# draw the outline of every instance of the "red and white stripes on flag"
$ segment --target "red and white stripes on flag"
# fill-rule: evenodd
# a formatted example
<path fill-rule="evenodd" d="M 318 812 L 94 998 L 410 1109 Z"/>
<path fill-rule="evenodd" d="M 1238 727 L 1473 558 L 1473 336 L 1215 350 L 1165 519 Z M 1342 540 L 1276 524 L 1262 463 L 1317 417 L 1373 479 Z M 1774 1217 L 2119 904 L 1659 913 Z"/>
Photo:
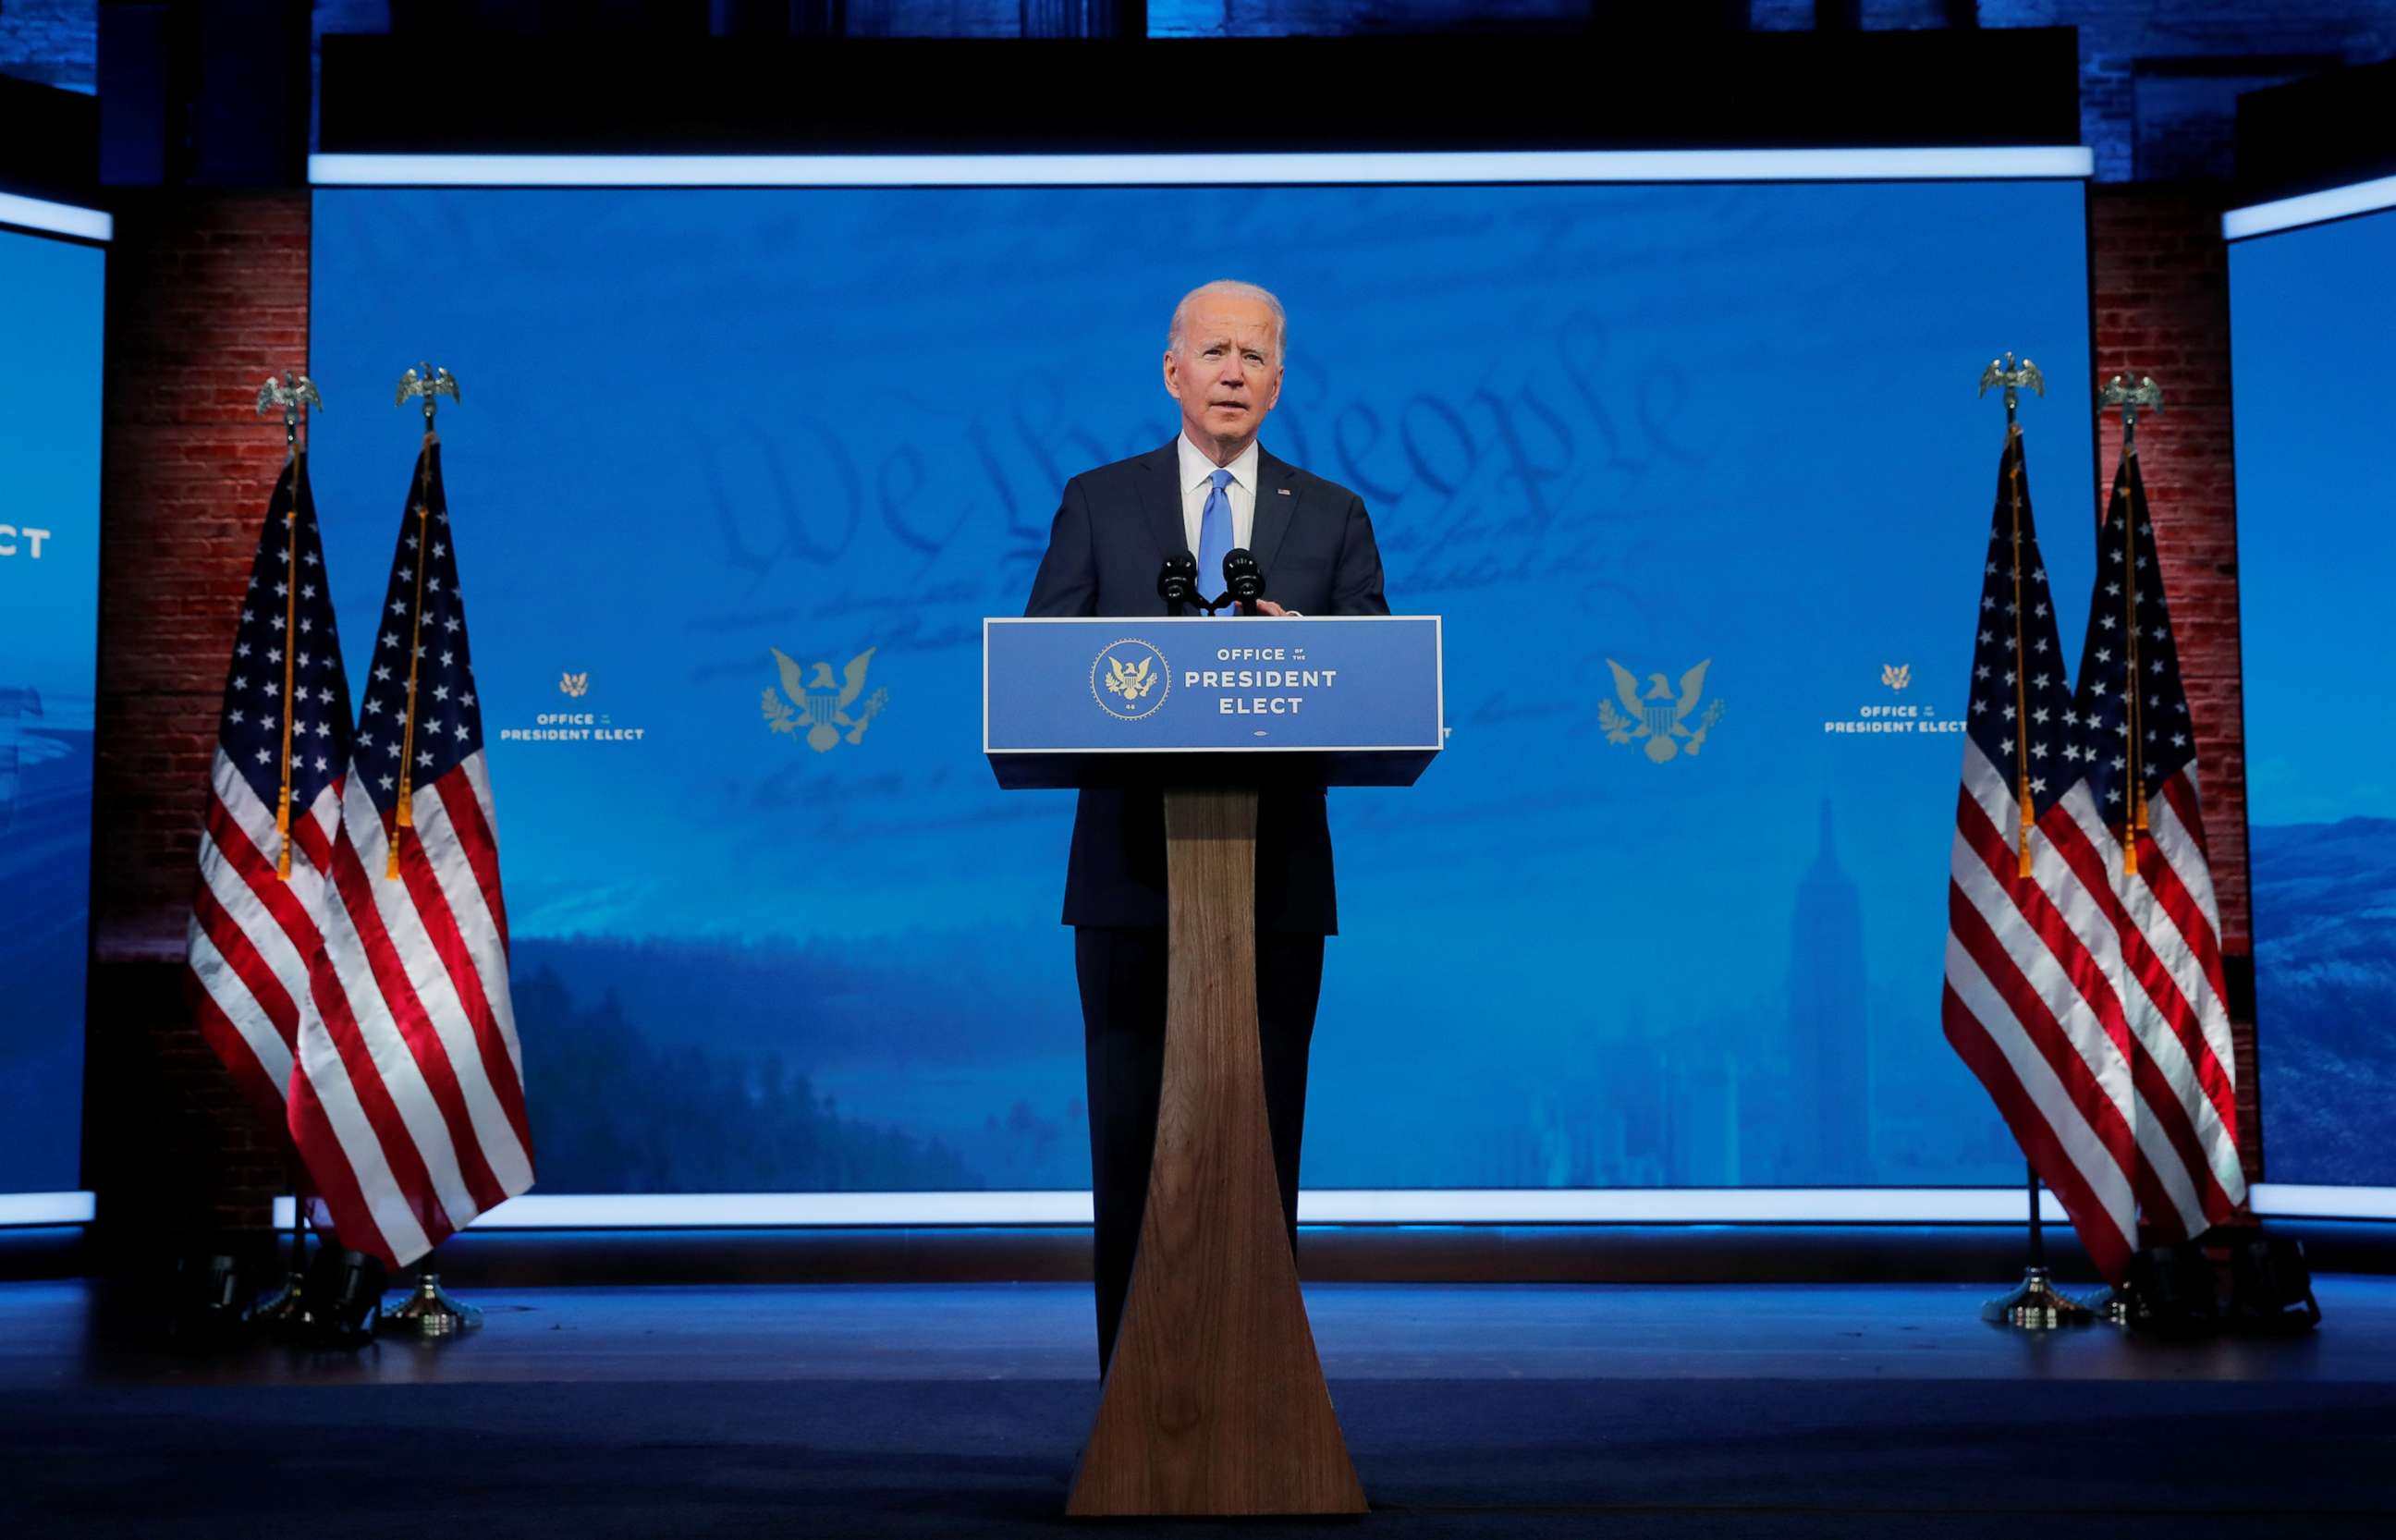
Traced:
<path fill-rule="evenodd" d="M 2072 692 L 2033 524 L 2019 430 L 2010 430 L 2003 457 L 1977 617 L 1950 889 L 1950 924 L 1942 1009 L 1945 1035 L 1990 1093 L 2040 1177 L 2057 1196 L 2103 1276 L 2122 1281 L 2136 1242 L 2143 1166 L 2137 1155 L 2138 1101 L 2114 978 L 2119 968 L 2110 890 L 2081 855 L 2073 798 L 2084 801 Z"/>
<path fill-rule="evenodd" d="M 2200 1231 L 2242 1202 L 2218 954 L 2199 833 L 2190 855 L 2193 783 L 2154 839 L 2180 852 L 2168 898 L 2124 876 L 2114 804 L 2128 805 L 2122 653 L 2123 586 L 2102 559 L 2078 692 L 2065 672 L 2017 432 L 2009 432 L 1984 572 L 1950 878 L 1944 1032 L 1994 1099 L 2042 1180 L 2058 1196 L 2100 1272 L 2119 1284 L 2139 1242 L 2141 1215 L 2155 1241 L 2177 1240 Z M 2166 708 L 2176 701 L 2188 777 L 2194 769 L 2174 662 Z"/>
<path fill-rule="evenodd" d="M 428 433 L 410 487 L 342 793 L 340 832 L 328 856 L 323 933 L 298 1031 L 289 1116 L 326 1219 L 343 1243 L 403 1267 L 533 1181 L 531 1144 L 508 980 L 508 945 L 490 789 L 436 440 Z"/>
<path fill-rule="evenodd" d="M 326 880 L 340 820 L 341 777 L 350 760 L 351 713 L 304 452 L 287 460 L 273 490 L 244 593 L 228 670 L 199 854 L 199 883 L 186 936 L 189 992 L 202 1034 L 262 1115 L 282 1125 L 312 962 L 320 944 Z"/>
<path fill-rule="evenodd" d="M 2142 1097 L 2137 1146 L 2156 1194 L 2141 1203 L 2149 1234 L 2158 1243 L 2189 1239 L 2231 1217 L 2245 1202 L 2246 1189 L 2238 1150 L 2234 1055 L 2227 1010 L 2217 911 L 2198 794 L 2194 737 L 2136 456 L 2134 448 L 2122 458 L 2097 541 L 2097 563 L 2075 705 L 2083 739 L 2078 827 L 2091 880 L 2101 867 L 2119 945 L 2117 967 L 2131 1059 Z"/>

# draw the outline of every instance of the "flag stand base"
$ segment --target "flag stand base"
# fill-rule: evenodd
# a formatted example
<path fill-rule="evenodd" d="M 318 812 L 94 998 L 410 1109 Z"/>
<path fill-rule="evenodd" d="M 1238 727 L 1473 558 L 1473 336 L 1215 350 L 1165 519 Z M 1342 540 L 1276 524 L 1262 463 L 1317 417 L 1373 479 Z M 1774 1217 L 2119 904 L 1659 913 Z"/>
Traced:
<path fill-rule="evenodd" d="M 2056 1290 L 2047 1268 L 2034 1265 L 2027 1268 L 2022 1282 L 2010 1293 L 1986 1302 L 1981 1308 L 1982 1321 L 2031 1331 L 2093 1324 L 2101 1318 L 2098 1311 Z"/>
<path fill-rule="evenodd" d="M 313 1314 L 307 1301 L 301 1274 L 297 1270 L 287 1273 L 282 1287 L 260 1301 L 253 1308 L 248 1318 L 251 1323 L 277 1335 L 290 1335 L 313 1331 L 315 1325 Z"/>
<path fill-rule="evenodd" d="M 479 1326 L 483 1321 L 480 1308 L 459 1302 L 441 1288 L 437 1275 L 429 1271 L 420 1274 L 416 1288 L 406 1300 L 386 1310 L 381 1317 L 384 1331 L 396 1331 L 429 1338 L 447 1338 Z"/>

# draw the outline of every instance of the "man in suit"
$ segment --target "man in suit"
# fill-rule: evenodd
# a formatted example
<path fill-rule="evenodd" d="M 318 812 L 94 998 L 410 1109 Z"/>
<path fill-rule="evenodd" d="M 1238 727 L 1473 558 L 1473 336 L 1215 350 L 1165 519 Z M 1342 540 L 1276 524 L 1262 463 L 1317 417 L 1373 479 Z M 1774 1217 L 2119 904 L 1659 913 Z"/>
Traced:
<path fill-rule="evenodd" d="M 1220 591 L 1222 554 L 1245 547 L 1255 555 L 1267 583 L 1260 615 L 1388 615 L 1380 562 L 1369 517 L 1358 495 L 1263 453 L 1258 433 L 1281 394 L 1287 325 L 1280 301 L 1254 285 L 1218 280 L 1192 291 L 1175 308 L 1163 362 L 1164 386 L 1179 405 L 1181 431 L 1168 446 L 1082 473 L 1067 483 L 1026 611 L 1030 617 L 1164 616 L 1157 580 L 1166 557 L 1197 552 L 1201 590 Z M 1072 927 L 1084 1017 L 1095 1205 L 1096 1280 L 1101 1372 L 1111 1358 L 1138 1238 L 1158 1118 L 1166 1007 L 1165 844 L 1160 789 L 1086 789 L 1079 795 L 1062 920 Z M 1259 796 L 1257 847 L 1258 1000 L 1265 1095 L 1285 1215 L 1293 1244 L 1308 1059 L 1326 937 L 1337 930 L 1332 858 L 1322 790 L 1267 787 Z"/>

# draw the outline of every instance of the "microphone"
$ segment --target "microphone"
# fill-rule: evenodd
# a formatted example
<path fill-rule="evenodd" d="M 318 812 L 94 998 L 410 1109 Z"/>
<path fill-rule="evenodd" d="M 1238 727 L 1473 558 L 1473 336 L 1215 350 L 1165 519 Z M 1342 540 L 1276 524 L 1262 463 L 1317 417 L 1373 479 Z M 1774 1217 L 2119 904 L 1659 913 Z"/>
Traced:
<path fill-rule="evenodd" d="M 1166 604 L 1168 616 L 1179 617 L 1188 604 L 1199 602 L 1196 591 L 1197 564 L 1194 558 L 1185 551 L 1166 556 L 1158 579 L 1157 591 Z"/>
<path fill-rule="evenodd" d="M 1251 607 L 1265 592 L 1265 578 L 1260 567 L 1251 551 L 1245 548 L 1234 548 L 1225 555 L 1222 565 L 1226 586 L 1225 598 Z"/>

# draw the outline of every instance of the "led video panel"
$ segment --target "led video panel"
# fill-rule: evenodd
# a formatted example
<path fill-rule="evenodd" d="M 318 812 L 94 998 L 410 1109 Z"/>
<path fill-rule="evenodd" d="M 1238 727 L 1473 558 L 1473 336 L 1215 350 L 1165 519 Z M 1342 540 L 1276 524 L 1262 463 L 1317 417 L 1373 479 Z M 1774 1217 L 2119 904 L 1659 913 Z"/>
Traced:
<path fill-rule="evenodd" d="M 1393 608 L 1445 617 L 1448 750 L 1414 790 L 1334 792 L 1342 933 L 1331 942 L 1310 1090 L 1306 1184 L 1358 1188 L 2018 1183 L 2022 1157 L 1937 1026 L 1963 703 L 2003 415 L 1971 387 L 1995 352 L 2027 352 L 2058 382 L 2088 378 L 2083 192 L 2064 179 L 1847 183 L 761 188 L 321 188 L 316 195 L 312 353 L 326 400 L 312 461 L 346 632 L 376 604 L 416 441 L 391 381 L 420 359 L 455 370 L 464 399 L 442 408 L 446 476 L 491 752 L 541 1193 L 1072 1188 L 1087 1183 L 1081 1026 L 1060 906 L 1071 794 L 999 792 L 978 750 L 980 618 L 1020 612 L 1062 484 L 1078 470 L 1165 445 L 1177 428 L 1158 371 L 1168 312 L 1199 281 L 1234 275 L 1273 287 L 1291 313 L 1289 379 L 1266 447 L 1361 493 L 1377 522 Z M 2057 593 L 2086 592 L 2092 445 L 2083 416 L 2025 406 Z M 861 733 L 794 732 L 777 650 L 812 677 L 861 668 Z M 1660 760 L 1607 728 L 1625 708 L 1616 665 L 1637 700 L 1662 687 L 1701 738 Z"/>
<path fill-rule="evenodd" d="M 2377 704 L 2380 669 L 2396 650 L 2396 626 L 2383 594 L 2396 565 L 2396 476 L 2383 448 L 2396 378 L 2386 339 L 2396 333 L 2396 301 L 2386 277 L 2396 266 L 2396 210 L 2240 240 L 2230 247 L 2232 354 L 2247 783 L 2258 1051 L 2269 1171 L 2275 1183 L 2396 1186 L 2396 913 L 2387 896 L 2396 883 L 2396 725 Z"/>
<path fill-rule="evenodd" d="M 78 1186 L 92 799 L 104 251 L 96 246 L 0 227 L 0 1193 L 70 1193 Z"/>

